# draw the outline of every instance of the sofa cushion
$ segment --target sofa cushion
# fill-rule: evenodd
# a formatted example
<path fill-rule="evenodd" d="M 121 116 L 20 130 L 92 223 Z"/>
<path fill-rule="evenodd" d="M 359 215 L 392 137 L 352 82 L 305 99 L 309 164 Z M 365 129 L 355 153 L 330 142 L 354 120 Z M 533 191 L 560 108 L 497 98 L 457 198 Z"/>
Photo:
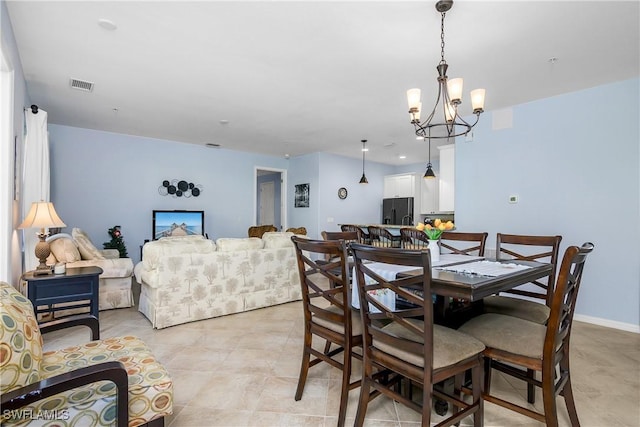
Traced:
<path fill-rule="evenodd" d="M 144 342 L 134 336 L 123 336 L 88 343 L 60 350 L 47 352 L 43 354 L 42 371 L 43 378 L 48 378 L 74 370 L 80 367 L 93 365 L 109 361 L 119 361 L 123 363 L 128 375 L 129 407 L 129 426 L 141 425 L 153 419 L 165 416 L 172 412 L 173 398 L 173 388 L 172 381 L 167 371 L 156 359 Z M 36 414 L 54 410 L 66 410 L 67 420 L 63 423 L 54 423 L 51 425 L 61 425 L 78 426 L 91 425 L 98 426 L 115 425 L 115 385 L 109 381 L 102 381 L 79 387 L 44 399 L 22 408 Z M 15 419 L 4 419 L 2 425 L 25 424 Z M 45 425 L 37 422 L 33 425 Z"/>
<path fill-rule="evenodd" d="M 73 238 L 78 246 L 79 251 L 82 258 L 87 260 L 98 259 L 105 259 L 104 255 L 95 247 L 86 233 L 82 229 L 76 228 L 72 228 L 72 234 Z"/>
<path fill-rule="evenodd" d="M 216 252 L 216 244 L 211 240 L 207 239 L 200 235 L 195 236 L 186 236 L 164 237 L 158 240 L 146 243 L 143 247 L 143 252 L 142 256 L 144 268 L 148 270 L 152 270 L 158 268 L 159 260 L 165 256 L 187 254 L 206 254 Z"/>
<path fill-rule="evenodd" d="M 33 314 L 33 309 L 30 301 L 8 283 L 0 282 L 0 342 L 0 392 L 5 393 L 17 388 L 36 382 L 41 379 L 40 370 L 43 354 L 42 349 L 43 343 L 36 319 Z"/>
<path fill-rule="evenodd" d="M 291 237 L 295 234 L 291 232 L 267 232 L 263 234 L 262 240 L 264 241 L 264 249 L 272 249 L 294 247 Z M 304 238 L 308 238 L 307 236 L 301 235 L 297 235 Z"/>
<path fill-rule="evenodd" d="M 68 263 L 82 260 L 81 259 L 81 255 L 73 239 L 69 236 L 70 237 L 60 237 L 55 239 L 49 240 L 50 248 L 51 252 L 55 257 L 57 262 L 64 263 Z"/>
<path fill-rule="evenodd" d="M 233 251 L 262 249 L 264 246 L 263 240 L 259 238 L 252 237 L 250 238 L 221 238 L 217 239 L 216 244 L 218 248 L 218 251 L 227 252 Z"/>

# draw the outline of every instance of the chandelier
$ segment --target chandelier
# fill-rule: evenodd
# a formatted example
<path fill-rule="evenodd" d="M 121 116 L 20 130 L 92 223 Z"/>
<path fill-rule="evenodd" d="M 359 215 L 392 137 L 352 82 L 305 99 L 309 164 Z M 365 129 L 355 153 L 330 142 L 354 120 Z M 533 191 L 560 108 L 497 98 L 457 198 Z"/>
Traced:
<path fill-rule="evenodd" d="M 441 0 L 436 3 L 436 10 L 441 13 L 441 59 L 437 67 L 438 75 L 438 93 L 434 108 L 422 123 L 420 119 L 422 109 L 421 92 L 417 87 L 407 91 L 407 97 L 411 122 L 414 126 L 416 135 L 424 139 L 443 139 L 466 135 L 477 123 L 484 107 L 485 89 L 476 89 L 471 92 L 471 100 L 473 113 L 476 117 L 475 122 L 471 124 L 464 120 L 458 113 L 458 107 L 462 101 L 463 78 L 457 78 L 449 80 L 446 74 L 448 66 L 444 54 L 445 41 L 444 34 L 444 21 L 446 12 L 450 10 L 453 4 L 453 0 Z"/>

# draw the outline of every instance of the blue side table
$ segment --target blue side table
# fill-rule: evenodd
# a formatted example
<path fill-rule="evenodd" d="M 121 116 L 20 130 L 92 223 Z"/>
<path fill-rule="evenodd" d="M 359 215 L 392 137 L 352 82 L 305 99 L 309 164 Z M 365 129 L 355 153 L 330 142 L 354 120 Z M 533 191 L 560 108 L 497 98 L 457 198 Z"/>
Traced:
<path fill-rule="evenodd" d="M 65 274 L 40 275 L 34 276 L 33 272 L 24 273 L 23 278 L 27 283 L 28 298 L 33 305 L 36 316 L 45 313 L 53 313 L 55 318 L 55 312 L 65 310 L 79 308 L 89 308 L 88 316 L 95 319 L 95 323 L 99 326 L 99 276 L 103 271 L 100 267 L 90 267 L 67 268 Z M 76 303 L 57 307 L 53 306 L 62 303 Z"/>

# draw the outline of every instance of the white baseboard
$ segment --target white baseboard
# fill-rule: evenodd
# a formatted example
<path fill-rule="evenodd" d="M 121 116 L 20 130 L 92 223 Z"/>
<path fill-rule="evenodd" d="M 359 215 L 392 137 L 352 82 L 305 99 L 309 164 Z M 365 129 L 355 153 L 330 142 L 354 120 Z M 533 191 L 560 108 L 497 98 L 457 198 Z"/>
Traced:
<path fill-rule="evenodd" d="M 575 314 L 574 316 L 574 320 L 597 325 L 626 331 L 640 334 L 640 325 L 637 325 L 621 322 L 600 318 L 585 315 Z"/>

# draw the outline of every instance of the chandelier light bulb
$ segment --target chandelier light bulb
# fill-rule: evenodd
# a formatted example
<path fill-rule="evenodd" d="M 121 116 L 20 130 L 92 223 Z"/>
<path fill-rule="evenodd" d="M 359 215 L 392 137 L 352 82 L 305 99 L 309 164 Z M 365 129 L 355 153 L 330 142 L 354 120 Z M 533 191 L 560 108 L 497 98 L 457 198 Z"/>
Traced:
<path fill-rule="evenodd" d="M 477 113 L 482 113 L 484 110 L 485 93 L 485 89 L 476 89 L 471 92 L 471 101 L 474 114 Z"/>
<path fill-rule="evenodd" d="M 449 98 L 453 104 L 457 104 L 461 103 L 463 88 L 463 78 L 456 78 L 448 81 L 448 90 Z"/>
<path fill-rule="evenodd" d="M 415 109 L 419 109 L 419 108 L 421 104 L 420 99 L 421 101 L 421 90 L 418 88 L 412 88 L 407 91 L 407 95 L 408 105 L 410 110 Z"/>

